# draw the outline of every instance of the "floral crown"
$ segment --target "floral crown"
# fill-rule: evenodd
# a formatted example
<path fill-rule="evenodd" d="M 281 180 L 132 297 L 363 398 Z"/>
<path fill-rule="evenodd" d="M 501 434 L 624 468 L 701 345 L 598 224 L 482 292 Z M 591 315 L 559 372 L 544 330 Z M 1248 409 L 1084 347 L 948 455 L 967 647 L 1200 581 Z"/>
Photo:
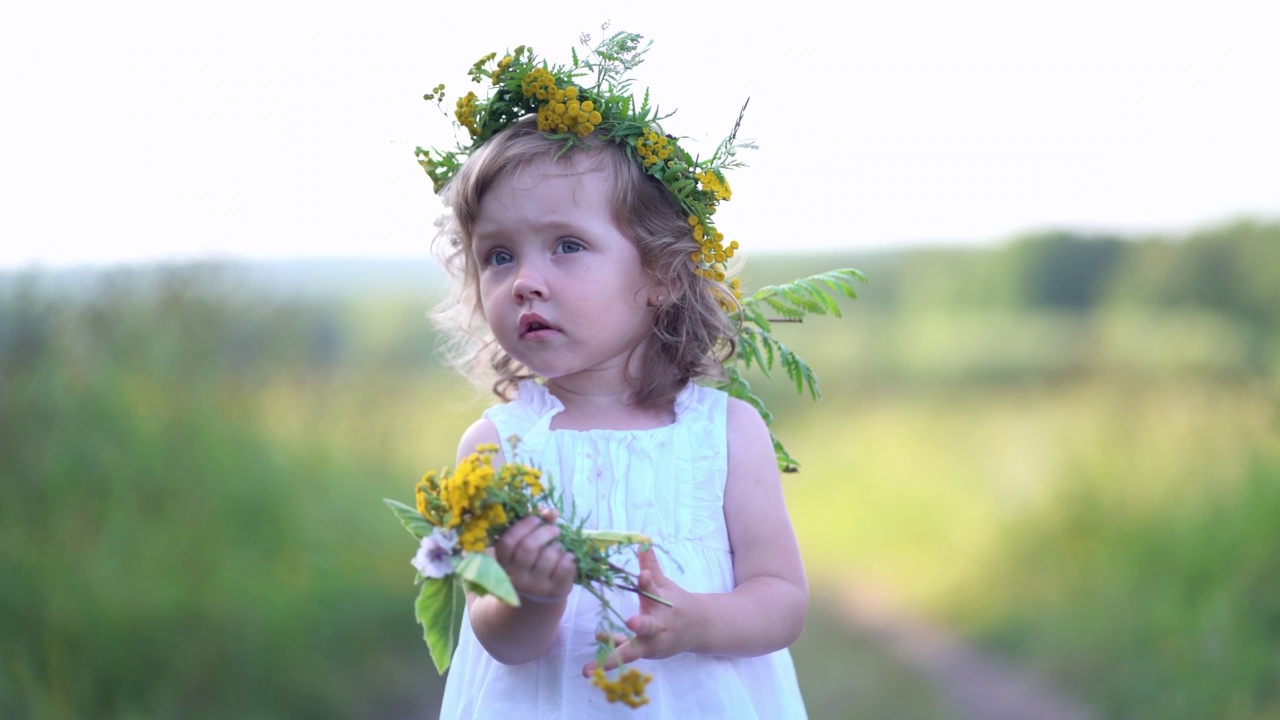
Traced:
<path fill-rule="evenodd" d="M 536 114 L 538 128 L 553 139 L 563 139 L 567 151 L 589 134 L 621 145 L 630 158 L 671 192 L 686 215 L 699 250 L 690 255 L 699 276 L 726 283 L 726 262 L 738 248 L 736 240 L 727 245 L 711 219 L 719 203 L 730 200 L 731 191 L 723 172 L 743 164 L 735 157 L 738 150 L 755 146 L 735 139 L 743 116 L 708 159 L 696 158 L 680 146 L 677 138 L 661 132 L 658 123 L 668 117 L 650 106 L 647 89 L 638 104 L 625 74 L 640 64 L 651 43 L 643 43 L 640 35 L 618 31 L 591 49 L 584 58 L 572 49 L 572 62 L 568 66 L 550 65 L 536 56 L 531 48 L 521 45 L 499 59 L 496 52 L 482 57 L 467 72 L 474 82 L 487 85 L 483 99 L 472 90 L 456 100 L 453 113 L 458 124 L 468 132 L 453 150 L 416 148 L 415 153 L 438 193 L 454 177 L 465 159 L 495 135 L 527 115 Z M 444 109 L 444 85 L 438 85 L 423 97 Z M 740 298 L 737 278 L 726 284 Z M 583 46 L 589 46 L 590 36 L 581 35 Z"/>

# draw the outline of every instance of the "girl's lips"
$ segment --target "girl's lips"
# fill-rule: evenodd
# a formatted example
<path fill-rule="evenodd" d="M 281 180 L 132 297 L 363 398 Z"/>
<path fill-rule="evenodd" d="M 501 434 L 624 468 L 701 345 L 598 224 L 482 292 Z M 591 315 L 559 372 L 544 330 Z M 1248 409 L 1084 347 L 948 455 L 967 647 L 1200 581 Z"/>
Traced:
<path fill-rule="evenodd" d="M 536 339 L 544 337 L 558 330 L 543 318 L 535 313 L 525 313 L 520 316 L 519 321 L 520 337 L 526 339 Z"/>

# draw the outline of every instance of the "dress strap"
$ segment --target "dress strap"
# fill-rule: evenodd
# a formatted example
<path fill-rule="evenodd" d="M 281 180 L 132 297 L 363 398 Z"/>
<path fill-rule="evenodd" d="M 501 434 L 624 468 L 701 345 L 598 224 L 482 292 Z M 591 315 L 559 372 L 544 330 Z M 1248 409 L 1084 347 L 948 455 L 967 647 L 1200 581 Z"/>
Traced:
<path fill-rule="evenodd" d="M 551 417 L 563 410 L 563 405 L 542 385 L 530 379 L 519 383 L 516 397 L 511 401 L 493 406 L 484 412 L 484 416 L 493 422 L 498 433 L 503 454 L 507 459 L 528 462 L 531 457 L 537 457 L 549 437 Z M 519 440 L 513 447 L 512 439 Z"/>

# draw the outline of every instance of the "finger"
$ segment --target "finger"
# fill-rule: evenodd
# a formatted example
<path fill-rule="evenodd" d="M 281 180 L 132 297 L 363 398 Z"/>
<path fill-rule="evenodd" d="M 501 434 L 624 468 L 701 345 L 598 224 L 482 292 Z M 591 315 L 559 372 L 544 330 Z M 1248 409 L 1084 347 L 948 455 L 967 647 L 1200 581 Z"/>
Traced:
<path fill-rule="evenodd" d="M 626 621 L 626 626 L 638 637 L 648 637 L 656 635 L 660 631 L 661 625 L 657 619 L 649 615 L 642 614 L 634 616 Z"/>
<path fill-rule="evenodd" d="M 495 545 L 495 554 L 499 560 L 508 560 L 517 546 L 526 536 L 540 525 L 539 519 L 526 517 L 514 524 L 503 533 Z"/>
<path fill-rule="evenodd" d="M 521 520 L 504 533 L 495 547 L 495 556 L 502 564 L 531 564 L 536 558 L 541 549 L 556 538 L 560 532 L 557 526 L 544 524 L 537 517 L 528 517 Z"/>
<path fill-rule="evenodd" d="M 642 657 L 642 653 L 637 645 L 631 639 L 620 645 L 608 655 L 603 665 L 599 665 L 594 659 L 585 664 L 582 670 L 584 677 L 589 677 L 594 670 L 599 667 L 606 671 L 610 671 L 622 665 L 630 663 Z"/>
<path fill-rule="evenodd" d="M 545 562 L 543 569 L 548 572 L 562 551 L 561 545 L 557 541 L 560 531 L 557 526 L 541 524 L 523 537 L 513 550 L 512 559 L 514 563 L 526 566 L 535 566 L 543 556 L 552 555 Z"/>
<path fill-rule="evenodd" d="M 642 574 L 647 572 L 651 577 L 652 582 L 659 583 L 665 578 L 658 560 L 651 546 L 650 548 L 642 552 L 637 553 L 637 557 L 639 562 L 639 567 Z"/>
<path fill-rule="evenodd" d="M 532 555 L 528 566 L 531 572 L 550 579 L 559 579 L 569 572 L 569 578 L 572 579 L 572 572 L 576 569 L 572 564 L 573 556 L 565 551 L 562 545 L 553 537 L 551 541 L 535 549 L 536 554 Z M 570 564 L 568 568 L 562 566 L 567 556 Z"/>
<path fill-rule="evenodd" d="M 550 574 L 551 578 L 558 583 L 571 583 L 577 574 L 576 558 L 570 553 L 562 550 Z"/>
<path fill-rule="evenodd" d="M 615 647 L 624 643 L 629 639 L 629 636 L 619 633 L 612 635 L 612 640 Z M 597 633 L 596 638 L 596 642 L 607 642 L 610 638 L 610 634 L 602 631 Z"/>

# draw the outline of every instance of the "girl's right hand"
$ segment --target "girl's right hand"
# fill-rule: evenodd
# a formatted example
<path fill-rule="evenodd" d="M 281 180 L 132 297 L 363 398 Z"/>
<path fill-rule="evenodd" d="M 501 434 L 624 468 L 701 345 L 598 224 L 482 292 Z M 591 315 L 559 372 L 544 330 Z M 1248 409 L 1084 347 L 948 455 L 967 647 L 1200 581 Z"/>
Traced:
<path fill-rule="evenodd" d="M 555 522 L 557 514 L 548 508 L 538 516 L 526 517 L 516 523 L 505 532 L 495 545 L 495 558 L 507 573 L 521 600 L 542 604 L 552 604 L 560 602 L 570 593 L 576 573 L 576 565 L 573 555 L 565 551 L 558 540 L 560 531 Z"/>

